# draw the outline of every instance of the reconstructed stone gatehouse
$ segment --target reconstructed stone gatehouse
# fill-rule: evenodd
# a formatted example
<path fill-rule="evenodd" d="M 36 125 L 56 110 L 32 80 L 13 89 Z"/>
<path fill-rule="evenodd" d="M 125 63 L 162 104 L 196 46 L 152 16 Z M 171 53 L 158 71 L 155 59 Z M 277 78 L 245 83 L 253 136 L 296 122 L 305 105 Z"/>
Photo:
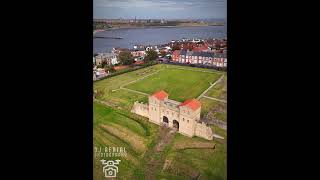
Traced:
<path fill-rule="evenodd" d="M 148 100 L 149 102 L 148 104 L 138 103 L 140 102 L 135 102 L 131 112 L 135 113 L 148 118 L 152 122 L 159 125 L 163 124 L 176 129 L 180 133 L 187 136 L 191 137 L 196 136 L 211 140 L 213 139 L 213 133 L 211 128 L 203 122 L 200 122 L 201 104 L 198 100 L 194 99 L 189 99 L 182 103 L 180 102 L 168 99 L 168 95 L 165 91 L 161 90 L 149 96 Z"/>

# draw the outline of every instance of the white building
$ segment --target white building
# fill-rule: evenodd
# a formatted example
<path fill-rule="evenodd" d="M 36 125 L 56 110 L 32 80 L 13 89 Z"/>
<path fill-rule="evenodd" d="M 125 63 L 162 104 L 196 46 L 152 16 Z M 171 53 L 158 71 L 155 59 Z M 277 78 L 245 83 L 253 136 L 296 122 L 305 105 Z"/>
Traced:
<path fill-rule="evenodd" d="M 113 64 L 111 65 L 113 65 L 118 63 L 117 56 L 115 53 L 102 53 L 97 56 L 95 58 L 96 65 L 99 65 L 103 63 L 101 62 L 105 62 L 109 65 Z"/>

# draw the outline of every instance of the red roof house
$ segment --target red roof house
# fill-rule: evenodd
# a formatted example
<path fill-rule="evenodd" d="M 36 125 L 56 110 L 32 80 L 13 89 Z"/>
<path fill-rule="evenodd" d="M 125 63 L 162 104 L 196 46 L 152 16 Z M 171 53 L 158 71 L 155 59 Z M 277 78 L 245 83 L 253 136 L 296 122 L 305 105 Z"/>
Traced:
<path fill-rule="evenodd" d="M 174 61 L 178 61 L 179 60 L 180 50 L 175 50 L 172 54 L 172 60 Z"/>

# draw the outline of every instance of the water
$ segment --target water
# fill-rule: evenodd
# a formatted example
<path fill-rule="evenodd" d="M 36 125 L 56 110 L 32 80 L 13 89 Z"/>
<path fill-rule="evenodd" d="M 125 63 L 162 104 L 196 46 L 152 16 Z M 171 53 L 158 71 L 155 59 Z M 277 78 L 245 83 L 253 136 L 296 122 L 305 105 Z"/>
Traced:
<path fill-rule="evenodd" d="M 164 44 L 170 42 L 174 40 L 185 38 L 204 38 L 202 39 L 211 38 L 218 38 L 216 39 L 226 38 L 226 26 L 205 26 L 203 27 L 183 27 L 161 28 L 154 28 L 132 29 L 119 29 L 111 30 L 103 32 L 96 33 L 97 36 L 114 37 L 121 37 L 124 39 L 109 39 L 97 38 L 93 39 L 93 53 L 104 52 L 111 52 L 112 48 L 116 47 L 127 48 L 131 49 L 136 44 L 149 45 Z"/>

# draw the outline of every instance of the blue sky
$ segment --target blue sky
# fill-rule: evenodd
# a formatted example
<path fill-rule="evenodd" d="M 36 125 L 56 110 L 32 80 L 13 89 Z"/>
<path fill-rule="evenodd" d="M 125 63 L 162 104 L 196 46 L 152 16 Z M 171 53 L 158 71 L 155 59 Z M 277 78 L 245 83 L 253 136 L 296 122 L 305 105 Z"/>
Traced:
<path fill-rule="evenodd" d="M 227 0 L 93 0 L 93 14 L 95 19 L 102 18 L 129 18 L 134 19 L 135 15 L 138 18 L 144 19 L 153 18 L 158 19 L 163 18 L 167 19 L 192 18 L 196 19 L 201 18 L 226 18 L 227 6 L 226 4 Z"/>

